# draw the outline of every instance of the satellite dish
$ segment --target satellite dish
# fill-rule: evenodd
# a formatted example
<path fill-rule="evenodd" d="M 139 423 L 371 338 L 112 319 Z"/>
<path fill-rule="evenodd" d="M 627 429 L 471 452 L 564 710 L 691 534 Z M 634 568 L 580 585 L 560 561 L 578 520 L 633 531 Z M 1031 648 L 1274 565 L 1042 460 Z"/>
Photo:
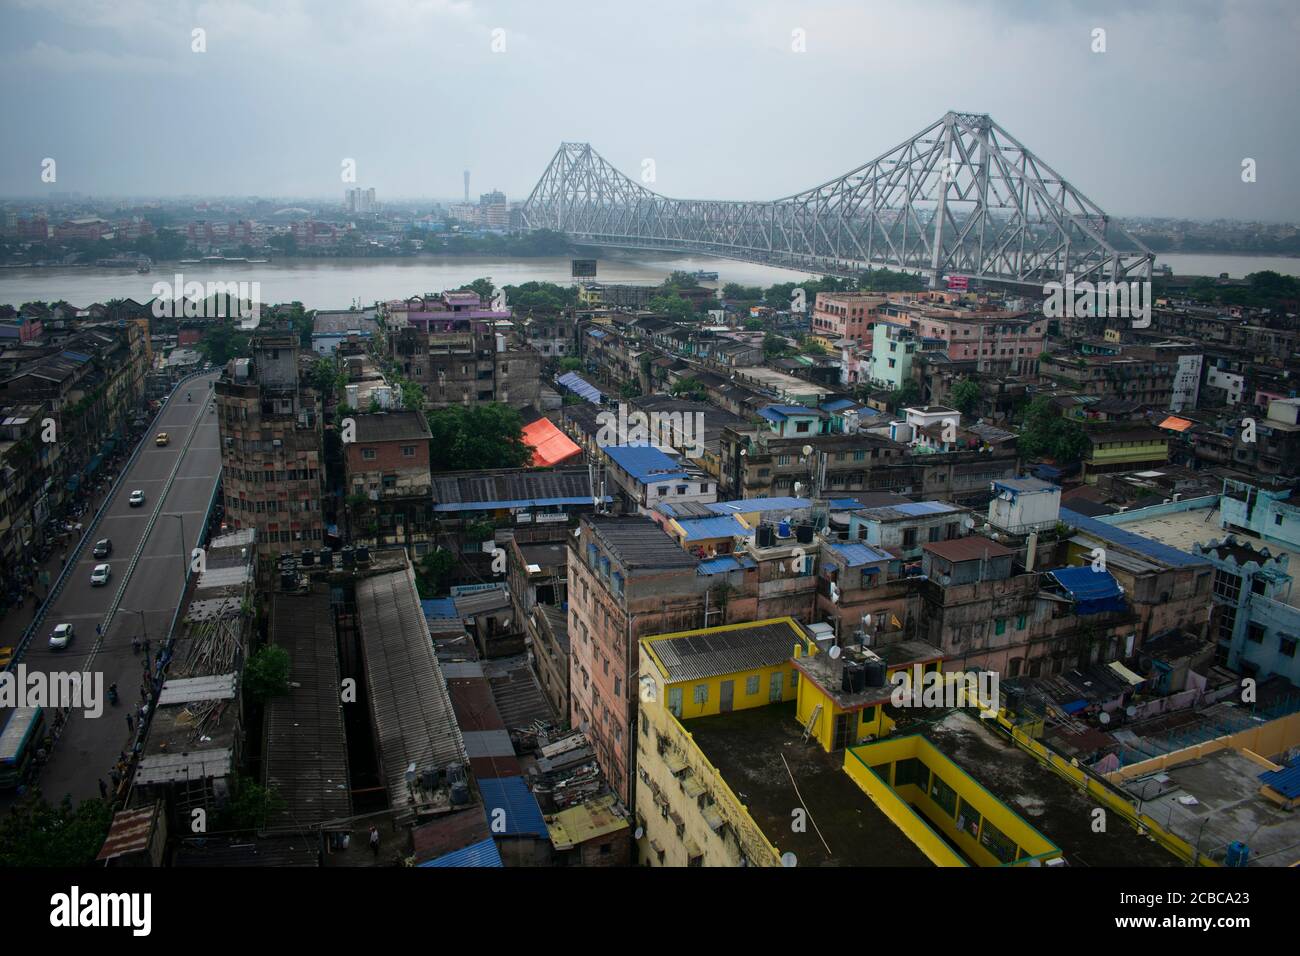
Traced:
<path fill-rule="evenodd" d="M 1099 715 L 1099 722 L 1104 725 L 1109 724 L 1111 719 L 1109 713 L 1103 712 Z"/>
<path fill-rule="evenodd" d="M 639 840 L 643 838 L 644 834 L 644 828 L 640 827 L 637 827 L 634 834 L 635 839 Z"/>
<path fill-rule="evenodd" d="M 829 654 L 832 659 L 838 659 L 841 655 L 842 652 L 840 647 L 838 645 L 832 646 L 829 650 Z"/>
<path fill-rule="evenodd" d="M 802 449 L 802 454 L 806 457 L 811 455 L 813 451 L 813 447 L 810 445 L 805 445 Z"/>
<path fill-rule="evenodd" d="M 1125 712 L 1127 716 L 1131 718 L 1136 716 L 1136 707 L 1131 705 L 1126 708 Z"/>

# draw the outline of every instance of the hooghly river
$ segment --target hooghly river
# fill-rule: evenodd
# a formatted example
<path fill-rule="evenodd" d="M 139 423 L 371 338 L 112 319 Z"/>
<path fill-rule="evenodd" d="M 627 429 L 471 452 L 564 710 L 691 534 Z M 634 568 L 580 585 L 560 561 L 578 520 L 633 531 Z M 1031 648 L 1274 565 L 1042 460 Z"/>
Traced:
<path fill-rule="evenodd" d="M 479 277 L 490 277 L 498 287 L 532 281 L 570 282 L 570 258 L 443 257 L 423 256 L 409 259 L 282 259 L 263 264 L 189 265 L 164 264 L 144 276 L 129 270 L 86 268 L 0 269 L 0 304 L 64 300 L 80 306 L 129 296 L 143 302 L 152 297 L 155 282 L 173 283 L 177 272 L 187 281 L 259 282 L 261 302 L 272 303 L 300 300 L 307 308 L 344 309 L 357 300 L 362 304 L 458 287 Z M 659 256 L 624 253 L 599 258 L 599 281 L 655 285 L 675 270 L 719 272 L 718 286 L 726 282 L 763 286 L 803 279 L 805 273 L 766 266 L 701 256 Z M 1236 278 L 1262 269 L 1300 276 L 1300 258 L 1203 254 L 1157 256 L 1157 264 L 1168 264 L 1176 274 L 1215 275 L 1225 272 Z"/>

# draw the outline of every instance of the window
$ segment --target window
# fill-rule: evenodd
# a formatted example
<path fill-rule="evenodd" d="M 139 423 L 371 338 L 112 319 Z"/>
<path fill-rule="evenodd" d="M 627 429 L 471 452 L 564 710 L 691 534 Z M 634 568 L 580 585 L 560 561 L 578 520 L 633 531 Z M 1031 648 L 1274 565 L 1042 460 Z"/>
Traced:
<path fill-rule="evenodd" d="M 375 449 L 371 448 L 364 448 L 362 451 L 363 460 L 372 461 L 377 458 L 377 453 Z"/>
<path fill-rule="evenodd" d="M 707 703 L 708 699 L 708 684 L 700 684 L 693 687 L 693 699 L 695 704 L 703 705 Z"/>
<path fill-rule="evenodd" d="M 1246 634 L 1247 640 L 1253 643 L 1262 643 L 1265 635 L 1265 629 L 1263 625 L 1251 621 L 1247 626 L 1247 630 Z"/>
<path fill-rule="evenodd" d="M 1023 630 L 1026 625 L 1026 615 L 1018 615 L 1016 627 L 1019 630 Z"/>
<path fill-rule="evenodd" d="M 1298 640 L 1281 635 L 1279 635 L 1279 655 L 1294 659 Z"/>
<path fill-rule="evenodd" d="M 1000 635 L 1004 634 L 1006 630 L 1006 620 L 998 617 L 995 621 L 995 634 Z"/>
<path fill-rule="evenodd" d="M 956 816 L 957 795 L 955 790 L 939 777 L 935 775 L 931 781 L 929 795 L 931 799 L 951 816 Z"/>
<path fill-rule="evenodd" d="M 401 453 L 403 457 L 414 457 L 416 453 L 416 448 L 412 445 L 410 446 L 402 446 Z"/>
<path fill-rule="evenodd" d="M 752 696 L 759 693 L 760 675 L 755 674 L 746 677 L 746 687 L 745 692 L 747 696 Z"/>

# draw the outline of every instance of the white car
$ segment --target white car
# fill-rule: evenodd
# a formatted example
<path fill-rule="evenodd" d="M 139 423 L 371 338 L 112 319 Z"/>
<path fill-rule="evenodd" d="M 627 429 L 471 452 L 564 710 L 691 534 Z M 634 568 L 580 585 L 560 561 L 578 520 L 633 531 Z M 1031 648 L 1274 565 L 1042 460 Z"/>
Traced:
<path fill-rule="evenodd" d="M 49 647 L 53 650 L 61 650 L 67 648 L 74 635 L 73 625 L 68 623 L 64 623 L 56 626 L 53 631 L 49 640 Z"/>
<path fill-rule="evenodd" d="M 138 507 L 143 505 L 145 501 L 145 496 L 143 490 L 134 490 L 131 494 L 129 500 L 129 507 Z"/>
<path fill-rule="evenodd" d="M 92 570 L 91 581 L 92 586 L 98 586 L 107 584 L 111 574 L 111 566 L 106 563 L 98 565 Z"/>

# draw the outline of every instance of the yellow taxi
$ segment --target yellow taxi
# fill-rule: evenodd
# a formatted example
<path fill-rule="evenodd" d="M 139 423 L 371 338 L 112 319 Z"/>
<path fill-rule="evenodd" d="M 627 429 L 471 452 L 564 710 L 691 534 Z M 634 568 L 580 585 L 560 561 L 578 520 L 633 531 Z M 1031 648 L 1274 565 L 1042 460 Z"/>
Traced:
<path fill-rule="evenodd" d="M 156 435 L 155 444 L 160 447 L 168 445 L 170 441 L 169 434 L 165 432 L 161 432 Z"/>

